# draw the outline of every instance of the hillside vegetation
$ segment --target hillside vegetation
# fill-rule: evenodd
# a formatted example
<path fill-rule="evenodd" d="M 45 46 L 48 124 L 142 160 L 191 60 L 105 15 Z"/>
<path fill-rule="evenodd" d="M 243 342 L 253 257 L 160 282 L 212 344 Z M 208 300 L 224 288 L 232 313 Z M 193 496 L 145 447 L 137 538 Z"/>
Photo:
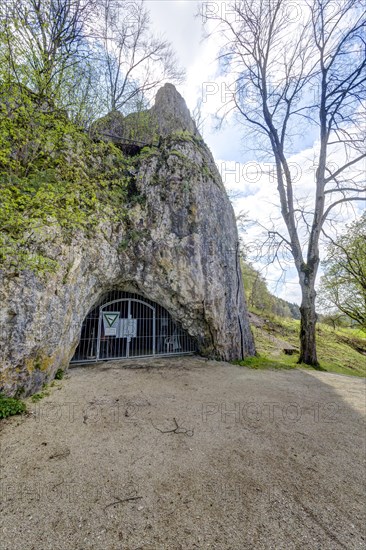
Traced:
<path fill-rule="evenodd" d="M 243 262 L 242 267 L 245 290 L 251 318 L 251 326 L 255 341 L 257 353 L 256 357 L 247 359 L 239 364 L 259 369 L 274 368 L 299 368 L 298 361 L 300 321 L 297 317 L 298 307 L 276 297 L 268 291 L 264 278 L 249 264 Z M 366 331 L 360 328 L 352 328 L 348 326 L 332 326 L 325 322 L 318 322 L 316 333 L 320 370 L 342 374 L 366 377 Z M 323 316 L 324 321 L 328 320 Z"/>
<path fill-rule="evenodd" d="M 366 332 L 359 329 L 345 328 L 333 328 L 324 323 L 319 323 L 317 327 L 317 343 L 319 352 L 320 370 L 342 374 L 366 377 Z M 296 368 L 298 355 L 285 355 L 283 343 L 298 349 L 298 344 L 300 324 L 298 320 L 275 317 L 267 319 L 256 316 L 257 322 L 251 325 L 256 344 L 257 356 L 241 363 L 254 368 Z M 258 321 L 264 323 L 259 327 Z"/>

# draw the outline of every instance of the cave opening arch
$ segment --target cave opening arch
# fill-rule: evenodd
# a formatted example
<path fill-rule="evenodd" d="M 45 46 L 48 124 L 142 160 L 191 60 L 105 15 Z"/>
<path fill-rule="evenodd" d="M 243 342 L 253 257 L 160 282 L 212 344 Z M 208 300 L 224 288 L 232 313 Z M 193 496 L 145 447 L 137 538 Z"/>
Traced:
<path fill-rule="evenodd" d="M 193 354 L 197 352 L 197 345 L 195 341 L 171 315 L 164 307 L 138 293 L 119 290 L 113 290 L 102 295 L 86 316 L 82 325 L 79 342 L 70 363 L 72 364 L 138 357 Z"/>

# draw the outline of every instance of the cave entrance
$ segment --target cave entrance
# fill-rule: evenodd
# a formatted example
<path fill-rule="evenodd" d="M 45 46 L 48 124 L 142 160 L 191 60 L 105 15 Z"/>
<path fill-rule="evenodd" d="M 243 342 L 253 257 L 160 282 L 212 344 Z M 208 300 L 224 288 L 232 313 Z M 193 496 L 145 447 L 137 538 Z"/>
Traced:
<path fill-rule="evenodd" d="M 113 291 L 104 296 L 94 308 L 87 315 L 82 325 L 80 341 L 73 357 L 71 363 L 118 359 L 137 357 L 192 354 L 197 350 L 194 340 L 171 316 L 163 307 L 156 303 L 139 295 L 122 291 Z"/>

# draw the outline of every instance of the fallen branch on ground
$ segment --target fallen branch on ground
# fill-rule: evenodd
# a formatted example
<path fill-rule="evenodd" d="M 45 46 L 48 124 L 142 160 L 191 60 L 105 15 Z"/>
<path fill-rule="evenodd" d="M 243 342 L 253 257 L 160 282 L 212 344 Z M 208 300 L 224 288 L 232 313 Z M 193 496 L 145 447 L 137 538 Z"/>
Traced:
<path fill-rule="evenodd" d="M 172 429 L 168 430 L 162 430 L 154 425 L 151 419 L 151 422 L 152 426 L 161 433 L 175 433 L 177 434 L 182 433 L 190 437 L 192 437 L 194 433 L 194 430 L 189 430 L 185 428 L 179 426 L 176 420 L 176 418 L 173 418 L 176 427 Z"/>

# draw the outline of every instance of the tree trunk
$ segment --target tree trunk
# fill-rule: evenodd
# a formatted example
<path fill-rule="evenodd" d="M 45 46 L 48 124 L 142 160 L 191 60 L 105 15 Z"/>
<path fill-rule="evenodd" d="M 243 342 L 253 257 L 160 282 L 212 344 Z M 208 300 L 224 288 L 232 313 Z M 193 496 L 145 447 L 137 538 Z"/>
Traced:
<path fill-rule="evenodd" d="M 300 308 L 301 315 L 300 328 L 300 356 L 298 362 L 313 366 L 319 366 L 316 349 L 316 327 L 317 317 L 315 309 L 315 302 L 316 294 L 314 286 L 315 280 L 309 280 L 308 276 L 305 275 L 300 282 L 302 294 L 302 302 Z"/>

